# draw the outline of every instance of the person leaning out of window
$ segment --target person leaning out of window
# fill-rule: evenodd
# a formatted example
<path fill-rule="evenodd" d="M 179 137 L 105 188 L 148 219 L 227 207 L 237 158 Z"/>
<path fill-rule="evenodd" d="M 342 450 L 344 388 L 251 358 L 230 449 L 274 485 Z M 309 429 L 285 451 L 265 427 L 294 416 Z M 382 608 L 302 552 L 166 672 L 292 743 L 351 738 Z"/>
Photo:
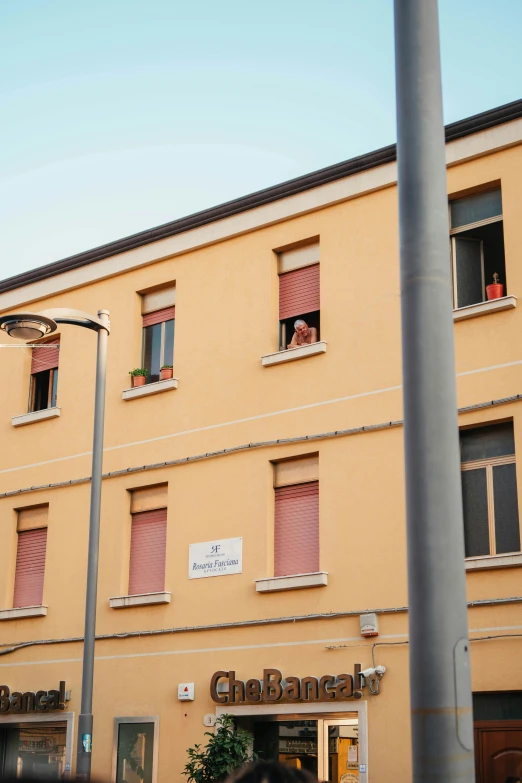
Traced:
<path fill-rule="evenodd" d="M 303 319 L 297 319 L 294 324 L 294 334 L 291 341 L 287 346 L 288 349 L 294 348 L 309 344 L 315 343 L 318 341 L 317 330 L 315 327 L 309 327 Z"/>

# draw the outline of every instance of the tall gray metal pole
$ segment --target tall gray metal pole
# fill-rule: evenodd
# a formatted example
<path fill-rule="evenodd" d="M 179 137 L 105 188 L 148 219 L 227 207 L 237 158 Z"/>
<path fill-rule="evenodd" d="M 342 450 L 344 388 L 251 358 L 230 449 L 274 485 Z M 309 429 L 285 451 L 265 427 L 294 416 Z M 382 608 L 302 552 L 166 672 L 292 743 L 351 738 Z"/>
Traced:
<path fill-rule="evenodd" d="M 404 403 L 408 568 L 411 710 L 414 782 L 472 783 L 474 779 L 473 729 L 464 563 L 464 548 L 453 331 L 444 133 L 443 124 L 437 0 L 395 0 L 395 39 L 402 317 L 403 396 Z"/>
<path fill-rule="evenodd" d="M 86 599 L 81 706 L 81 713 L 79 717 L 78 729 L 76 780 L 90 781 L 93 726 L 92 708 L 97 592 L 102 471 L 107 349 L 108 331 L 102 327 L 98 332 L 94 417 L 90 511 Z M 98 314 L 101 321 L 109 326 L 109 312 L 101 309 Z"/>

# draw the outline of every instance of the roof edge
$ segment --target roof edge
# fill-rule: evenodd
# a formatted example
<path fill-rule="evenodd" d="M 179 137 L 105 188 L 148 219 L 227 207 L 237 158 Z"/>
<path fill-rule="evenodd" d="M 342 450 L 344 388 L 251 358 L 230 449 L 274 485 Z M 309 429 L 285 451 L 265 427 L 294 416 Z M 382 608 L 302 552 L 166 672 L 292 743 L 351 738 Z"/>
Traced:
<path fill-rule="evenodd" d="M 393 144 L 270 187 L 152 228 L 42 266 L 0 281 L 0 293 L 4 293 L 104 259 L 202 226 L 343 178 L 392 162 L 396 161 L 396 145 Z M 522 100 L 518 100 L 447 125 L 444 130 L 446 143 L 522 117 Z"/>

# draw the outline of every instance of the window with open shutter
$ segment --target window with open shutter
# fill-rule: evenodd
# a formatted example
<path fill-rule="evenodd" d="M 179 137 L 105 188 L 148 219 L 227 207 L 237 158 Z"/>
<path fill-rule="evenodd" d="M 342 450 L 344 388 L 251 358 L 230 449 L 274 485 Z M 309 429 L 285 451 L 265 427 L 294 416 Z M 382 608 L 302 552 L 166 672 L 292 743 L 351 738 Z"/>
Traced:
<path fill-rule="evenodd" d="M 29 412 L 41 410 L 56 406 L 58 375 L 59 356 L 60 342 L 58 338 L 36 345 L 32 350 L 30 395 L 29 393 Z"/>
<path fill-rule="evenodd" d="M 320 281 L 319 242 L 278 252 L 279 298 L 280 349 L 285 350 L 290 343 L 294 332 L 294 322 L 298 319 L 304 320 L 309 328 L 314 330 L 317 339 L 319 339 L 320 316 Z"/>
<path fill-rule="evenodd" d="M 174 359 L 175 302 L 175 287 L 171 286 L 151 293 L 142 295 L 143 343 L 142 348 L 142 367 L 148 370 L 147 383 L 156 382 L 160 379 L 160 369 L 166 365 L 172 368 Z"/>
<path fill-rule="evenodd" d="M 319 568 L 319 498 L 318 459 L 317 454 L 298 459 L 286 460 L 275 464 L 274 569 L 274 576 L 283 576 L 317 572 Z"/>

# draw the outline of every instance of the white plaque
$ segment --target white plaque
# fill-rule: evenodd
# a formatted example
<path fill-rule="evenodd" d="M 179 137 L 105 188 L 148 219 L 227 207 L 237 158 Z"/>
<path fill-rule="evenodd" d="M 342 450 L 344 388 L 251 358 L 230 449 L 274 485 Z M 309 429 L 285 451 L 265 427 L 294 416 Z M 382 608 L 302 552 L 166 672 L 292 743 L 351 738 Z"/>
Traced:
<path fill-rule="evenodd" d="M 242 537 L 192 544 L 189 545 L 189 579 L 235 574 L 242 573 Z"/>

